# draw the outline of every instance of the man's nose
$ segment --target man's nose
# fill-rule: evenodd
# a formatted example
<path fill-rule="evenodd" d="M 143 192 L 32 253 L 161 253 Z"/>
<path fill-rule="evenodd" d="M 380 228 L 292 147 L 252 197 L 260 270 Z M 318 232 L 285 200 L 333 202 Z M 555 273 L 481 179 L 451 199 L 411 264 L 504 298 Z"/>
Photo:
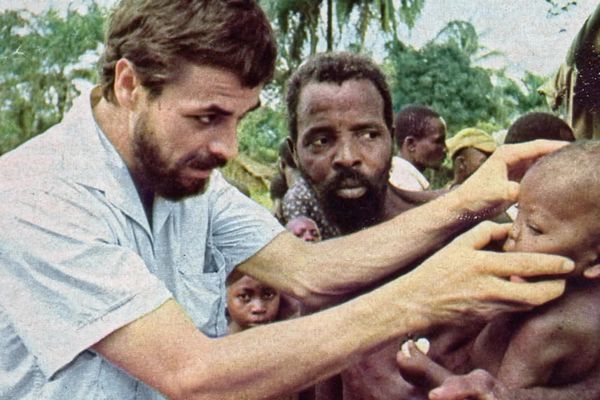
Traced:
<path fill-rule="evenodd" d="M 237 126 L 233 127 L 229 127 L 225 130 L 223 130 L 214 134 L 209 143 L 209 150 L 212 155 L 217 156 L 226 160 L 230 160 L 238 156 Z"/>
<path fill-rule="evenodd" d="M 355 167 L 361 164 L 360 152 L 357 145 L 353 140 L 349 139 L 341 142 L 335 155 L 334 162 L 334 166 L 351 167 Z"/>

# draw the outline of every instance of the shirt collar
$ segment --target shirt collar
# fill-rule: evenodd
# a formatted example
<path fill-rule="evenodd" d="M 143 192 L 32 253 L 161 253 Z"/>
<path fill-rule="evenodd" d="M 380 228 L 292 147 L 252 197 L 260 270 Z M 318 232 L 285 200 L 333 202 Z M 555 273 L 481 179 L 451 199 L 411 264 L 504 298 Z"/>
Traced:
<path fill-rule="evenodd" d="M 73 156 L 73 165 L 71 166 L 74 180 L 83 185 L 102 191 L 110 202 L 129 216 L 150 233 L 151 232 L 145 212 L 127 165 L 115 148 L 96 122 L 92 110 L 100 99 L 100 87 L 94 87 L 89 96 L 81 96 L 64 118 L 64 123 L 74 127 L 68 131 L 73 132 L 71 152 Z"/>

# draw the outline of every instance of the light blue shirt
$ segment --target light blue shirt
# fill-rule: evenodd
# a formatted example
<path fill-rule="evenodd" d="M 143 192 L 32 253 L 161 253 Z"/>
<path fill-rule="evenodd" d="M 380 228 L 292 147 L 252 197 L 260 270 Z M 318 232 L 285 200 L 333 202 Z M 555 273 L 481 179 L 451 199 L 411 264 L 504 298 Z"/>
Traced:
<path fill-rule="evenodd" d="M 177 202 L 156 198 L 150 227 L 126 165 L 94 121 L 88 99 L 83 95 L 61 123 L 0 159 L 0 399 L 116 399 L 120 400 L 162 398 L 159 394 L 109 363 L 89 348 L 115 330 L 152 311 L 172 297 L 178 301 L 201 331 L 212 338 L 225 334 L 225 281 L 228 274 L 239 264 L 254 254 L 283 230 L 268 211 L 244 196 L 214 171 L 206 193 Z"/>

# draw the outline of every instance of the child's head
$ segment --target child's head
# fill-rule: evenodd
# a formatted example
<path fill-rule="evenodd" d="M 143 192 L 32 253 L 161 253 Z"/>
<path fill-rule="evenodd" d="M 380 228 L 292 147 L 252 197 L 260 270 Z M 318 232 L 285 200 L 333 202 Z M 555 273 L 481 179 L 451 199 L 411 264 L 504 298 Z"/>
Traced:
<path fill-rule="evenodd" d="M 544 157 L 531 167 L 521 182 L 519 200 L 519 211 L 506 244 L 504 250 L 546 253 L 569 257 L 577 263 L 576 274 L 580 274 L 596 262 L 600 254 L 600 142 L 582 142 L 572 144 L 554 153 Z"/>
<path fill-rule="evenodd" d="M 552 114 L 543 112 L 531 112 L 520 117 L 510 126 L 506 135 L 504 143 L 508 144 L 515 143 L 521 143 L 537 139 L 573 141 L 575 140 L 572 129 L 568 124 L 558 117 Z"/>
<path fill-rule="evenodd" d="M 286 224 L 286 228 L 296 236 L 306 241 L 314 242 L 315 241 L 319 241 L 321 237 L 320 231 L 315 221 L 310 218 L 303 216 L 299 216 L 292 219 Z"/>
<path fill-rule="evenodd" d="M 259 325 L 268 323 L 277 319 L 280 303 L 280 294 L 273 288 L 235 270 L 228 279 L 227 294 L 227 307 L 232 320 L 237 325 L 239 330 L 244 330 Z"/>

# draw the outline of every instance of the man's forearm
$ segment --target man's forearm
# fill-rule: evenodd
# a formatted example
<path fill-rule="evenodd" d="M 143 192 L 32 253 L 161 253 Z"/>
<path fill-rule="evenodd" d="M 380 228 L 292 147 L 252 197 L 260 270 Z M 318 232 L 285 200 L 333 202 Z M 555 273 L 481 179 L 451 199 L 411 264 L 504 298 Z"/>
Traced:
<path fill-rule="evenodd" d="M 152 313 L 115 332 L 95 346 L 96 350 L 110 361 L 172 398 L 199 399 L 263 399 L 297 391 L 338 372 L 377 346 L 412 330 L 421 329 L 429 322 L 418 313 L 412 312 L 410 299 L 404 308 L 395 306 L 386 312 L 380 309 L 382 302 L 398 304 L 396 291 L 405 291 L 400 283 L 392 283 L 380 290 L 343 305 L 307 317 L 262 326 L 218 339 L 209 339 L 199 333 L 172 300 Z"/>
<path fill-rule="evenodd" d="M 419 260 L 424 258 L 442 246 L 458 232 L 473 224 L 474 220 L 470 219 L 454 194 L 448 194 L 441 198 L 401 214 L 391 220 L 357 233 L 315 244 L 308 249 L 312 254 L 304 259 L 309 264 L 302 264 L 298 267 L 300 279 L 304 280 L 304 286 L 311 288 L 311 292 L 325 302 L 332 301 L 361 289 L 392 275 L 396 275 Z M 318 269 L 309 262 L 320 255 Z"/>

